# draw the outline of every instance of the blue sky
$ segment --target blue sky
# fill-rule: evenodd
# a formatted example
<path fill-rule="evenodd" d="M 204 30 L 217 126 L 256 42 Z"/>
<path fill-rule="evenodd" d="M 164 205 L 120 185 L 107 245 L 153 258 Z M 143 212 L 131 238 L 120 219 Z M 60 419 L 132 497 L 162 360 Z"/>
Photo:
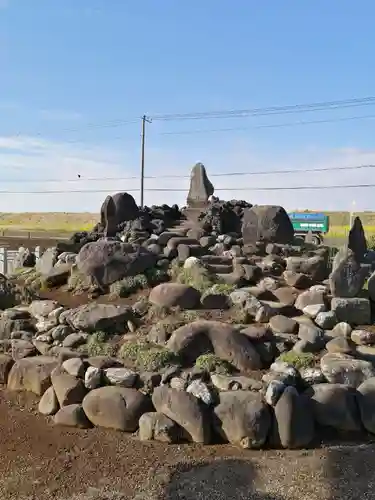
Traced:
<path fill-rule="evenodd" d="M 369 0 L 282 0 L 235 0 L 191 0 L 187 2 L 172 0 L 0 0 L 0 191 L 91 190 L 115 191 L 138 189 L 138 180 L 89 181 L 88 178 L 137 176 L 139 171 L 140 139 L 140 116 L 145 113 L 151 115 L 279 106 L 354 98 L 375 95 L 373 63 L 375 3 Z M 295 169 L 297 173 L 212 178 L 221 197 L 246 199 L 254 203 L 278 203 L 290 209 L 301 208 L 349 210 L 354 200 L 358 209 L 375 209 L 373 189 L 305 191 L 253 191 L 248 188 L 259 187 L 372 183 L 375 169 L 307 174 L 300 169 L 347 166 L 375 163 L 374 129 L 375 106 L 292 115 L 255 118 L 154 122 L 147 127 L 146 172 L 157 179 L 146 179 L 146 188 L 177 189 L 173 192 L 145 192 L 146 204 L 169 202 L 185 203 L 189 179 L 165 179 L 163 175 L 189 175 L 191 166 L 198 161 L 205 163 L 209 175 L 226 172 Z M 0 194 L 0 211 L 98 211 L 105 193 Z M 274 128 L 267 125 L 337 119 L 343 121 Z M 108 126 L 119 120 L 130 121 L 119 126 Z M 80 173 L 80 182 L 68 182 Z M 360 115 L 371 118 L 346 120 Z M 212 132 L 222 128 L 234 130 Z M 47 179 L 60 179 L 53 184 Z"/>

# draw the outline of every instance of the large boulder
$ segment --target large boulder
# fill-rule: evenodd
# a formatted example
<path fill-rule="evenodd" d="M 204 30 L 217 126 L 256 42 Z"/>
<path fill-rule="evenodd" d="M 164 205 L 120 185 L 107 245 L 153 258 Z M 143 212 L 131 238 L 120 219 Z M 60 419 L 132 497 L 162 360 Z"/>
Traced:
<path fill-rule="evenodd" d="M 356 391 L 352 388 L 342 384 L 330 384 L 322 383 L 311 386 L 306 392 L 306 395 L 310 397 L 312 402 L 312 407 L 315 420 L 319 425 L 331 427 L 341 431 L 361 431 L 361 423 L 356 398 Z"/>
<path fill-rule="evenodd" d="M 259 393 L 248 391 L 229 391 L 220 393 L 220 403 L 214 408 L 214 428 L 223 439 L 235 445 L 238 445 L 246 449 L 259 448 L 265 444 L 271 425 L 271 417 L 268 405 L 262 399 Z"/>
<path fill-rule="evenodd" d="M 102 205 L 100 214 L 101 218 L 101 224 L 104 229 L 107 226 L 108 216 L 109 215 L 115 219 L 115 224 L 118 225 L 125 221 L 132 220 L 136 219 L 139 215 L 139 209 L 133 197 L 129 194 L 125 192 L 120 192 L 110 196 L 111 200 L 110 201 L 108 196 Z M 108 211 L 108 205 L 111 204 L 110 211 Z"/>
<path fill-rule="evenodd" d="M 334 297 L 331 302 L 331 308 L 335 313 L 338 321 L 347 323 L 351 325 L 367 325 L 371 323 L 371 312 L 370 301 L 365 298 L 344 298 Z"/>
<path fill-rule="evenodd" d="M 152 410 L 152 406 L 149 398 L 135 389 L 112 386 L 107 386 L 90 391 L 85 397 L 82 404 L 83 409 L 89 420 L 96 426 L 115 429 L 128 432 L 134 432 L 138 427 L 139 420 L 142 414 Z"/>
<path fill-rule="evenodd" d="M 302 256 L 291 256 L 286 259 L 286 268 L 288 272 L 296 273 L 304 275 L 310 277 L 314 281 L 321 281 L 327 278 L 329 273 L 328 262 L 328 254 L 324 253 L 320 254 L 314 255 L 310 257 Z"/>
<path fill-rule="evenodd" d="M 307 446 L 314 439 L 314 421 L 310 402 L 306 396 L 298 394 L 297 390 L 294 387 L 290 386 L 284 390 L 275 407 L 275 429 L 281 444 L 285 448 L 298 448 Z"/>
<path fill-rule="evenodd" d="M 51 373 L 57 366 L 58 362 L 56 358 L 45 356 L 37 356 L 35 357 L 24 358 L 15 362 L 9 373 L 8 380 L 8 389 L 18 391 L 23 390 L 32 392 L 40 396 L 51 386 Z"/>
<path fill-rule="evenodd" d="M 260 357 L 247 336 L 241 333 L 232 325 L 215 321 L 199 320 L 183 326 L 173 332 L 167 344 L 168 348 L 180 356 L 188 362 L 193 363 L 200 355 L 211 351 L 222 359 L 227 361 L 241 371 L 247 371 L 256 370 L 261 368 L 261 362 Z"/>
<path fill-rule="evenodd" d="M 335 256 L 333 264 L 332 272 L 330 276 L 330 284 L 331 292 L 334 297 L 356 297 L 362 289 L 370 270 L 370 265 L 360 264 L 357 260 L 354 253 L 349 249 L 341 249 Z"/>
<path fill-rule="evenodd" d="M 209 443 L 210 437 L 210 430 L 208 417 L 196 397 L 189 393 L 164 386 L 160 386 L 155 389 L 152 398 L 153 405 L 158 412 L 162 413 L 180 425 L 185 431 L 189 440 L 199 443 Z"/>
<path fill-rule="evenodd" d="M 254 244 L 254 233 L 256 232 L 257 241 L 262 241 L 286 244 L 293 242 L 294 236 L 294 229 L 289 217 L 284 208 L 279 206 L 263 205 L 258 205 L 244 211 L 242 227 L 242 233 L 244 244 Z M 258 220 L 257 229 L 256 231 L 256 221 L 254 214 Z"/>
<path fill-rule="evenodd" d="M 148 300 L 153 304 L 162 307 L 173 307 L 178 306 L 184 309 L 194 309 L 199 305 L 200 299 L 200 292 L 194 288 L 184 284 L 176 283 L 162 283 L 152 289 Z"/>
<path fill-rule="evenodd" d="M 126 306 L 117 306 L 113 304 L 108 304 L 90 303 L 81 306 L 75 309 L 70 310 L 65 316 L 65 321 L 76 330 L 82 330 L 87 332 L 104 331 L 108 331 L 112 333 L 120 333 L 124 331 L 128 320 L 132 319 L 133 315 L 131 308 Z"/>
<path fill-rule="evenodd" d="M 336 384 L 344 384 L 353 387 L 358 387 L 364 381 L 375 376 L 375 369 L 372 363 L 368 361 L 354 358 L 348 354 L 336 353 L 328 353 L 321 358 L 321 370 L 327 381 Z"/>
<path fill-rule="evenodd" d="M 146 249 L 146 248 L 116 241 L 106 240 L 99 240 L 95 242 L 88 243 L 82 247 L 76 259 L 77 270 L 82 274 L 90 277 L 95 284 L 101 288 L 106 287 L 117 281 L 129 276 L 134 276 L 142 273 L 156 264 L 156 255 Z"/>

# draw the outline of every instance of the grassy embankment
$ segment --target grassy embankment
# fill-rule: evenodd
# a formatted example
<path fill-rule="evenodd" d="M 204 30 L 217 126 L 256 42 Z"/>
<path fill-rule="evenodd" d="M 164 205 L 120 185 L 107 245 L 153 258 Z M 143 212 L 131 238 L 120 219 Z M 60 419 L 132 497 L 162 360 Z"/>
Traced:
<path fill-rule="evenodd" d="M 41 232 L 67 235 L 77 231 L 90 230 L 98 221 L 99 215 L 91 213 L 71 213 L 58 212 L 54 213 L 0 213 L 0 231 L 20 231 Z M 344 240 L 349 231 L 349 219 L 350 217 L 348 212 L 326 212 L 330 217 L 330 230 L 326 237 L 327 241 L 332 240 Z M 375 212 L 364 212 L 356 214 L 361 217 L 366 233 L 367 239 L 375 239 Z"/>

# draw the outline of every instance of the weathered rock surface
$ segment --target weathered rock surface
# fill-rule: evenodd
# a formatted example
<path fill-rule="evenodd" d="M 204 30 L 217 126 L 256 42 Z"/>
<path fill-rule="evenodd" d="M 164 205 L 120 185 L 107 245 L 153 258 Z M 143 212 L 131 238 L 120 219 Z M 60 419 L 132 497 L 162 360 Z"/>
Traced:
<path fill-rule="evenodd" d="M 134 432 L 138 427 L 139 417 L 152 409 L 149 398 L 135 389 L 126 388 L 111 386 L 91 390 L 85 397 L 82 404 L 83 409 L 89 420 L 96 426 L 115 429 L 128 432 Z"/>
<path fill-rule="evenodd" d="M 106 331 L 122 333 L 126 328 L 127 321 L 133 317 L 133 314 L 131 308 L 126 306 L 118 306 L 111 304 L 101 304 L 93 302 L 93 303 L 86 304 L 75 309 L 70 310 L 64 319 L 76 330 L 81 330 L 87 332 L 102 331 Z"/>
<path fill-rule="evenodd" d="M 46 391 L 51 384 L 51 373 L 56 367 L 58 363 L 56 358 L 44 356 L 39 356 L 35 357 L 25 358 L 16 361 L 10 370 L 8 378 L 8 389 L 13 390 L 24 390 L 32 392 L 40 396 Z"/>
<path fill-rule="evenodd" d="M 241 371 L 255 370 L 261 368 L 261 362 L 258 354 L 248 338 L 231 325 L 214 321 L 199 320 L 181 327 L 174 331 L 167 344 L 168 348 L 189 361 L 194 362 L 198 356 L 209 351 L 232 364 Z"/>
<path fill-rule="evenodd" d="M 152 412 L 148 413 L 144 413 L 140 418 L 139 423 L 139 439 L 142 441 L 154 440 L 166 443 L 179 443 L 184 436 L 184 430 L 175 422 L 163 414 L 156 412 Z"/>
<path fill-rule="evenodd" d="M 198 401 L 192 394 L 163 386 L 156 388 L 153 394 L 152 399 L 154 406 L 158 412 L 162 413 L 177 423 L 186 431 L 187 435 L 191 441 L 199 443 L 208 443 L 210 439 L 210 431 L 208 419 Z"/>
<path fill-rule="evenodd" d="M 321 360 L 321 366 L 322 372 L 328 381 L 334 384 L 344 384 L 353 387 L 357 387 L 364 381 L 375 376 L 375 369 L 371 362 L 363 360 L 357 359 L 346 354 L 336 353 L 330 353 L 323 356 Z"/>
<path fill-rule="evenodd" d="M 194 288 L 187 285 L 176 283 L 162 283 L 152 289 L 149 298 L 150 302 L 160 307 L 174 307 L 178 306 L 184 309 L 193 309 L 198 306 L 200 299 L 200 293 Z"/>
<path fill-rule="evenodd" d="M 259 448 L 264 444 L 267 438 L 271 423 L 271 418 L 269 408 L 263 401 L 259 394 L 248 391 L 220 392 L 220 403 L 214 408 L 214 425 L 215 429 L 223 439 L 235 445 L 238 445 L 246 449 Z"/>

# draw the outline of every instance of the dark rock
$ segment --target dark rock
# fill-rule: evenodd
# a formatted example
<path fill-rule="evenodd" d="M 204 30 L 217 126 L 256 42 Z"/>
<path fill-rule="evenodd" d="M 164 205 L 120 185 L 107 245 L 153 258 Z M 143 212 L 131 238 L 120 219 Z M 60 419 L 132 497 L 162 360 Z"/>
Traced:
<path fill-rule="evenodd" d="M 333 297 L 331 304 L 331 308 L 335 313 L 339 322 L 345 322 L 351 325 L 366 325 L 371 323 L 371 312 L 370 303 L 368 299 L 364 298 L 339 298 Z"/>
<path fill-rule="evenodd" d="M 156 256 L 143 247 L 133 247 L 132 245 L 116 241 L 101 240 L 96 242 L 86 244 L 80 251 L 77 257 L 77 269 L 85 275 L 91 277 L 94 283 L 101 288 L 105 287 L 128 276 L 134 276 L 142 273 L 148 269 L 154 267 L 156 260 Z"/>
<path fill-rule="evenodd" d="M 192 168 L 190 183 L 190 187 L 187 199 L 187 203 L 189 207 L 199 207 L 207 205 L 208 198 L 213 195 L 214 191 L 214 187 L 209 180 L 204 166 L 202 163 L 198 163 Z"/>
<path fill-rule="evenodd" d="M 259 448 L 264 445 L 271 425 L 271 417 L 268 407 L 259 394 L 249 391 L 220 392 L 220 403 L 214 408 L 214 428 L 224 440 L 246 449 Z"/>
<path fill-rule="evenodd" d="M 136 219 L 139 215 L 139 209 L 133 197 L 129 194 L 125 192 L 121 192 L 113 195 L 111 198 L 114 205 L 114 211 L 112 206 L 109 214 L 114 213 L 113 217 L 115 217 L 116 225 L 118 225 L 126 221 L 132 220 Z M 101 225 L 105 229 L 107 221 L 106 217 L 107 213 L 108 197 L 107 197 L 102 206 L 101 211 Z"/>
<path fill-rule="evenodd" d="M 357 389 L 357 399 L 361 417 L 362 423 L 366 430 L 371 433 L 375 435 L 375 378 L 370 378 L 363 382 Z"/>
<path fill-rule="evenodd" d="M 278 401 L 275 407 L 275 415 L 276 431 L 282 446 L 289 449 L 305 447 L 310 444 L 314 437 L 314 420 L 310 402 L 306 396 L 298 394 L 297 390 L 293 387 L 286 387 Z"/>
<path fill-rule="evenodd" d="M 8 378 L 9 373 L 14 363 L 14 361 L 9 355 L 5 354 L 0 354 L 0 384 L 7 384 Z"/>
<path fill-rule="evenodd" d="M 325 384 L 323 383 L 314 385 L 306 391 L 306 395 L 311 398 L 314 417 L 316 422 L 321 425 L 331 427 L 341 431 L 361 431 L 361 423 L 356 398 L 356 391 L 346 385 L 338 384 Z"/>
<path fill-rule="evenodd" d="M 174 331 L 167 345 L 169 349 L 178 354 L 189 362 L 194 363 L 197 357 L 208 352 L 212 352 L 222 359 L 227 361 L 232 364 L 241 371 L 255 370 L 261 368 L 261 362 L 258 354 L 255 350 L 248 338 L 231 325 L 214 321 L 199 320 L 181 327 Z"/>
<path fill-rule="evenodd" d="M 331 292 L 334 297 L 347 297 L 349 298 L 356 297 L 362 289 L 370 270 L 370 266 L 366 264 L 359 264 L 355 257 L 355 253 L 350 250 L 342 249 L 336 255 L 334 259 L 332 272 L 330 276 L 330 286 Z"/>
<path fill-rule="evenodd" d="M 174 307 L 178 306 L 185 309 L 194 309 L 199 304 L 200 298 L 200 293 L 196 289 L 184 284 L 174 283 L 163 283 L 153 288 L 150 293 L 149 300 L 151 303 L 161 307 Z"/>
<path fill-rule="evenodd" d="M 357 215 L 354 219 L 352 226 L 349 232 L 348 239 L 348 247 L 354 254 L 355 258 L 357 262 L 362 262 L 367 252 L 367 245 L 366 238 L 363 226 L 360 218 Z"/>
<path fill-rule="evenodd" d="M 274 243 L 292 243 L 294 238 L 294 231 L 293 226 L 284 208 L 277 206 L 271 206 L 265 205 L 263 206 L 255 206 L 247 210 L 245 210 L 243 218 L 242 233 L 244 244 L 254 243 L 254 235 L 258 236 L 258 240 Z M 255 223 L 254 213 L 258 221 L 258 232 L 254 231 Z M 250 223 L 249 234 L 247 231 L 247 223 L 248 219 Z"/>

